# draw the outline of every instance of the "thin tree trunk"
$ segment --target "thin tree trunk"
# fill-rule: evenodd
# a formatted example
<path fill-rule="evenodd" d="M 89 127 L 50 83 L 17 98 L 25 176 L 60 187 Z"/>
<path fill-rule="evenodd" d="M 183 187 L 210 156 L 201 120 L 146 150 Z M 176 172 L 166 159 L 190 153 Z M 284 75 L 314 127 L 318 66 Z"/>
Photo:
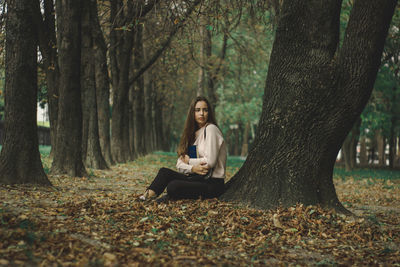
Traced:
<path fill-rule="evenodd" d="M 347 171 L 351 171 L 352 169 L 350 162 L 350 148 L 351 138 L 350 133 L 349 135 L 345 140 L 343 144 L 341 149 L 344 163 L 345 165 L 345 170 Z"/>
<path fill-rule="evenodd" d="M 133 103 L 134 117 L 134 141 L 135 155 L 142 156 L 146 154 L 146 149 L 144 145 L 144 135 L 146 131 L 145 127 L 145 123 L 144 90 L 144 81 L 143 75 L 138 78 L 134 85 L 134 99 Z M 135 70 L 139 69 L 143 62 L 143 56 L 142 33 L 143 29 L 141 25 L 137 25 L 136 30 L 133 56 L 134 54 L 134 66 Z"/>
<path fill-rule="evenodd" d="M 97 5 L 96 1 L 91 1 L 92 5 L 91 9 L 93 13 L 92 20 L 92 30 L 94 55 L 96 94 L 97 102 L 98 122 L 100 145 L 103 156 L 108 165 L 110 166 L 115 164 L 111 154 L 110 133 L 110 101 L 109 103 L 110 95 L 110 81 L 108 76 L 107 59 L 106 55 L 107 53 L 107 49 L 103 34 L 100 25 L 98 17 Z"/>
<path fill-rule="evenodd" d="M 56 151 L 51 169 L 51 174 L 67 174 L 70 176 L 83 176 L 87 175 L 82 159 L 82 114 L 81 97 L 80 74 L 81 50 L 81 2 L 77 0 L 57 0 L 56 4 L 57 26 L 59 38 L 58 48 L 59 54 L 60 81 L 59 92 L 59 104 L 57 124 L 57 134 Z"/>
<path fill-rule="evenodd" d="M 205 24 L 203 27 L 203 35 L 204 33 L 203 42 L 205 58 L 203 63 L 205 67 L 205 74 L 206 88 L 208 99 L 210 103 L 214 110 L 215 110 L 217 103 L 217 97 L 215 87 L 216 75 L 212 59 L 211 60 L 212 54 L 212 39 L 211 30 L 209 29 L 210 21 L 208 16 L 205 17 Z"/>
<path fill-rule="evenodd" d="M 7 5 L 6 32 L 5 82 L 5 112 L 3 146 L 0 155 L 0 183 L 6 184 L 27 183 L 51 185 L 43 169 L 38 148 L 38 138 L 36 120 L 37 86 L 37 33 L 32 25 L 33 9 L 35 3 L 30 0 L 8 0 Z"/>
<path fill-rule="evenodd" d="M 153 88 L 154 84 L 152 80 L 152 69 L 150 68 L 143 74 L 144 84 L 144 111 L 145 119 L 144 117 L 145 125 L 145 135 L 144 139 L 145 149 L 147 153 L 154 151 L 155 147 L 154 128 L 154 122 L 152 112 L 153 114 L 153 106 L 154 98 Z M 148 61 L 147 49 L 142 41 L 143 51 L 143 55 L 144 61 Z M 144 38 L 141 39 L 146 39 L 147 33 L 145 25 L 143 27 L 143 32 Z"/>
<path fill-rule="evenodd" d="M 200 64 L 199 68 L 197 84 L 197 96 L 204 96 L 205 94 L 205 88 L 204 90 L 205 84 L 205 64 L 206 60 L 205 49 L 205 44 L 204 40 L 206 31 L 205 28 L 204 16 L 201 15 L 200 17 L 199 34 L 200 38 L 201 36 L 201 40 L 199 49 L 200 61 L 199 59 Z"/>
<path fill-rule="evenodd" d="M 239 155 L 240 139 L 240 127 L 239 127 L 235 129 L 234 134 L 235 138 L 234 145 L 234 155 L 238 156 Z"/>
<path fill-rule="evenodd" d="M 354 169 L 356 167 L 357 163 L 357 147 L 359 139 L 360 134 L 361 118 L 359 118 L 353 127 L 352 131 L 352 135 L 353 137 L 350 146 L 350 163 L 351 169 Z"/>
<path fill-rule="evenodd" d="M 391 110 L 391 114 L 392 114 L 390 130 L 389 145 L 389 167 L 392 168 L 394 167 L 395 153 L 395 130 L 396 126 L 397 118 L 395 110 L 396 100 L 396 87 L 393 87 L 392 90 Z"/>
<path fill-rule="evenodd" d="M 118 164 L 133 159 L 130 148 L 129 139 L 130 134 L 129 129 L 129 75 L 131 63 L 131 56 L 133 44 L 133 35 L 132 30 L 135 30 L 129 26 L 127 30 L 124 30 L 126 20 L 131 22 L 133 10 L 131 0 L 125 4 L 120 0 L 111 0 L 111 11 L 110 22 L 113 27 L 110 33 L 110 57 L 112 80 L 113 95 L 112 118 L 111 153 L 114 159 Z"/>
<path fill-rule="evenodd" d="M 42 17 L 39 1 L 35 1 L 34 10 L 34 15 L 35 21 L 38 26 L 39 46 L 43 61 L 44 71 L 46 75 L 47 93 L 50 127 L 50 133 L 51 147 L 52 145 L 50 156 L 53 157 L 56 149 L 57 128 L 58 106 L 58 102 L 59 92 L 58 94 L 59 77 L 58 58 L 57 53 L 55 25 L 55 18 L 54 5 L 52 0 L 44 0 L 44 20 Z"/>
<path fill-rule="evenodd" d="M 165 148 L 164 143 L 164 130 L 163 119 L 164 117 L 162 105 L 162 101 L 158 100 L 155 104 L 153 108 L 154 108 L 154 112 L 156 115 L 155 117 L 154 115 L 155 126 L 156 144 L 157 149 L 162 150 L 166 149 Z"/>
<path fill-rule="evenodd" d="M 375 136 L 377 144 L 378 154 L 379 166 L 385 166 L 385 144 L 386 146 L 385 138 L 381 135 L 381 131 L 379 130 L 377 130 Z"/>
<path fill-rule="evenodd" d="M 250 122 L 247 122 L 245 128 L 243 136 L 242 146 L 241 153 L 241 157 L 246 157 L 248 153 L 248 143 L 250 127 Z"/>
<path fill-rule="evenodd" d="M 144 93 L 145 104 L 144 109 L 145 117 L 144 122 L 145 120 L 145 136 L 144 141 L 145 145 L 145 149 L 147 153 L 153 152 L 155 148 L 154 139 L 154 127 L 153 122 L 154 122 L 152 113 L 153 107 L 153 84 L 151 80 L 150 82 L 148 75 L 145 75 L 144 78 L 145 78 Z M 148 72 L 149 76 L 151 75 L 151 71 Z"/>
<path fill-rule="evenodd" d="M 362 137 L 360 141 L 360 163 L 361 167 L 363 167 L 367 166 L 368 162 L 367 150 L 366 146 L 366 142 L 365 137 Z"/>
<path fill-rule="evenodd" d="M 118 164 L 132 159 L 129 142 L 129 75 L 133 42 L 133 35 L 130 27 L 129 30 L 123 30 L 126 20 L 130 21 L 130 19 L 125 17 L 132 13 L 132 2 L 128 1 L 126 5 L 120 0 L 111 0 L 111 11 L 110 22 L 113 27 L 110 32 L 110 61 L 111 65 L 113 102 L 112 111 L 112 124 L 111 147 L 111 153 L 114 159 Z"/>
<path fill-rule="evenodd" d="M 94 5 L 90 1 L 84 1 L 82 5 L 82 33 L 81 41 L 82 39 L 81 74 L 82 102 L 83 114 L 82 155 L 86 167 L 96 169 L 104 169 L 108 168 L 101 152 L 99 137 L 97 110 L 97 105 L 95 77 L 94 53 L 92 31 L 92 20 L 91 16 L 97 16 L 97 12 L 95 15 L 91 10 Z"/>

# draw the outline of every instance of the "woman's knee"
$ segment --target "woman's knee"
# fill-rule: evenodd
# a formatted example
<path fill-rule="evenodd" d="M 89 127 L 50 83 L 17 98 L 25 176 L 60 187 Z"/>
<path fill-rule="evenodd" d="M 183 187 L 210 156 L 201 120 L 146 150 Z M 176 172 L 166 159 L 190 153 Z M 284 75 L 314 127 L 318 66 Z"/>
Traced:
<path fill-rule="evenodd" d="M 176 173 L 174 171 L 168 168 L 163 167 L 159 169 L 158 175 L 165 176 L 172 176 Z"/>
<path fill-rule="evenodd" d="M 166 187 L 168 195 L 172 196 L 172 197 L 177 195 L 180 190 L 180 188 L 179 190 L 180 185 L 179 181 L 170 181 L 172 182 L 168 183 L 167 188 Z"/>

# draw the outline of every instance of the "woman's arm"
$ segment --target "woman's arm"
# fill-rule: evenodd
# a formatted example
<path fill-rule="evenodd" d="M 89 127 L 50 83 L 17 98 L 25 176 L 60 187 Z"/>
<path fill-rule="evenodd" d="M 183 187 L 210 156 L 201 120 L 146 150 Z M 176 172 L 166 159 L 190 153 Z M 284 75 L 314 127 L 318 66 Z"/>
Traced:
<path fill-rule="evenodd" d="M 216 166 L 220 148 L 224 141 L 222 134 L 218 127 L 213 124 L 211 124 L 207 126 L 206 131 L 206 139 L 204 144 L 205 148 L 204 157 L 200 158 L 189 159 L 189 164 L 191 165 L 198 165 L 202 164 L 207 163 L 210 168 L 214 168 Z"/>
<path fill-rule="evenodd" d="M 177 161 L 176 167 L 178 171 L 179 172 L 185 174 L 190 174 L 192 171 L 192 166 L 184 162 L 180 156 Z"/>
<path fill-rule="evenodd" d="M 178 158 L 176 168 L 177 166 L 178 171 L 181 173 L 187 174 L 194 173 L 202 175 L 208 174 L 207 173 L 209 169 L 209 166 L 205 163 L 194 165 L 193 166 L 188 164 L 189 158 L 187 155 L 184 157 L 182 157 L 182 156 Z"/>

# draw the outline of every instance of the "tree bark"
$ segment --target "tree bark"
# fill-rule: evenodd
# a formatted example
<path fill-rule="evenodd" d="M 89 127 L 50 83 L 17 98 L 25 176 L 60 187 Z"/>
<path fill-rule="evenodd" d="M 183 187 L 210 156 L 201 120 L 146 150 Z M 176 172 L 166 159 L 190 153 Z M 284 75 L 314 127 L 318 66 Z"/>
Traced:
<path fill-rule="evenodd" d="M 248 143 L 250 127 L 250 122 L 247 122 L 244 131 L 242 145 L 241 153 L 241 157 L 246 157 L 248 153 Z"/>
<path fill-rule="evenodd" d="M 241 128 L 239 123 L 238 125 L 239 127 L 234 130 L 234 135 L 235 139 L 234 144 L 234 155 L 239 156 L 240 139 L 240 130 Z"/>
<path fill-rule="evenodd" d="M 350 160 L 351 168 L 353 169 L 356 167 L 357 163 L 357 147 L 359 140 L 360 134 L 361 118 L 359 118 L 356 122 L 352 129 L 352 133 L 354 137 L 352 140 L 350 154 Z"/>
<path fill-rule="evenodd" d="M 59 95 L 58 91 L 59 79 L 59 70 L 58 66 L 57 43 L 55 28 L 55 18 L 54 5 L 52 0 L 44 0 L 44 20 L 42 17 L 39 1 L 35 1 L 34 12 L 35 12 L 34 16 L 36 24 L 38 27 L 39 47 L 43 60 L 44 71 L 46 75 L 47 93 L 50 125 L 51 153 L 50 152 L 51 158 L 54 154 L 56 149 L 57 127 L 58 107 L 58 99 Z"/>
<path fill-rule="evenodd" d="M 82 117 L 81 94 L 80 78 L 81 56 L 81 2 L 78 0 L 56 0 L 57 27 L 59 38 L 58 46 L 60 75 L 59 98 L 56 149 L 51 169 L 51 174 L 65 174 L 79 177 L 87 175 L 82 159 Z"/>
<path fill-rule="evenodd" d="M 134 140 L 134 147 L 135 149 L 134 154 L 137 156 L 142 156 L 146 154 L 146 149 L 144 139 L 144 135 L 147 129 L 145 129 L 145 111 L 144 84 L 143 75 L 138 78 L 133 87 L 134 93 L 133 101 L 134 119 L 134 134 L 133 132 Z M 143 29 L 141 25 L 137 25 L 136 30 L 134 45 L 133 59 L 134 65 L 135 70 L 138 70 L 143 63 L 143 56 L 142 33 Z"/>
<path fill-rule="evenodd" d="M 389 167 L 392 169 L 394 167 L 395 155 L 395 130 L 396 126 L 397 118 L 395 110 L 396 100 L 396 87 L 393 87 L 392 90 L 391 108 L 391 112 L 392 116 L 391 121 L 389 141 Z"/>
<path fill-rule="evenodd" d="M 110 133 L 110 104 L 109 100 L 110 96 L 110 82 L 108 74 L 107 59 L 107 48 L 98 18 L 97 3 L 93 0 L 91 9 L 93 13 L 92 20 L 92 33 L 94 45 L 95 78 L 97 103 L 98 121 L 99 135 L 101 150 L 106 163 L 110 166 L 115 164 L 111 154 Z"/>
<path fill-rule="evenodd" d="M 94 0 L 82 2 L 82 16 L 81 47 L 82 51 L 81 60 L 81 81 L 83 118 L 82 149 L 83 160 L 86 168 L 100 169 L 104 169 L 108 168 L 101 151 L 99 137 L 96 90 L 95 77 L 94 53 L 92 31 L 92 17 L 98 15 L 92 11 L 93 6 L 92 2 L 96 5 Z"/>
<path fill-rule="evenodd" d="M 347 171 L 351 171 L 352 169 L 350 162 L 350 151 L 351 135 L 349 134 L 346 138 L 344 142 L 343 143 L 341 150 L 343 158 L 343 161 L 345 165 L 345 170 Z"/>
<path fill-rule="evenodd" d="M 283 2 L 281 15 L 272 50 L 264 95 L 262 113 L 259 124 L 257 137 L 252 149 L 241 169 L 228 183 L 226 192 L 221 198 L 225 200 L 233 200 L 261 208 L 273 208 L 279 206 L 289 206 L 300 203 L 330 207 L 342 212 L 349 213 L 338 200 L 332 179 L 335 160 L 341 145 L 364 108 L 370 96 L 380 63 L 380 59 L 391 18 L 397 2 L 393 0 L 376 1 L 372 0 L 355 1 L 351 13 L 342 47 L 336 54 L 339 38 L 339 22 L 341 2 L 336 0 L 312 1 L 289 0 Z"/>
<path fill-rule="evenodd" d="M 377 130 L 375 136 L 377 145 L 378 153 L 379 166 L 384 166 L 386 165 L 385 158 L 385 150 L 386 144 L 385 139 L 382 135 L 380 130 Z"/>
<path fill-rule="evenodd" d="M 165 144 L 165 134 L 167 133 L 164 128 L 164 124 L 163 103 L 163 99 L 158 97 L 156 94 L 155 97 L 156 101 L 153 107 L 154 109 L 154 114 L 156 114 L 154 117 L 155 131 L 156 141 L 156 145 L 157 149 L 163 150 L 167 151 L 168 149 L 166 145 Z"/>
<path fill-rule="evenodd" d="M 208 16 L 206 16 L 205 19 L 205 25 L 203 25 L 203 35 L 204 33 L 203 42 L 205 58 L 204 64 L 205 64 L 205 73 L 206 88 L 208 99 L 210 103 L 210 104 L 214 110 L 216 109 L 217 101 L 217 97 L 215 87 L 215 79 L 213 64 L 211 57 L 212 57 L 212 35 L 210 29 L 207 27 L 211 24 Z"/>
<path fill-rule="evenodd" d="M 144 118 L 145 124 L 145 136 L 144 140 L 145 148 L 147 153 L 154 151 L 155 147 L 154 140 L 155 140 L 154 135 L 154 123 L 152 112 L 153 114 L 153 96 L 154 98 L 153 90 L 153 86 L 154 84 L 150 79 L 152 72 L 150 68 L 144 75 L 144 99 L 145 103 L 144 108 L 145 120 Z"/>
<path fill-rule="evenodd" d="M 362 137 L 360 141 L 360 163 L 361 167 L 363 167 L 367 166 L 368 162 L 367 150 L 366 146 L 366 142 L 365 137 Z"/>
<path fill-rule="evenodd" d="M 344 158 L 345 166 L 346 171 L 350 171 L 354 169 L 356 167 L 356 163 L 357 147 L 360 131 L 361 120 L 359 118 L 355 124 L 343 143 L 342 148 L 342 154 Z"/>
<path fill-rule="evenodd" d="M 30 0 L 7 0 L 6 37 L 5 78 L 5 113 L 3 145 L 0 156 L 0 183 L 7 184 L 26 183 L 51 185 L 43 169 L 38 148 L 38 140 L 36 120 L 37 86 L 37 32 L 31 24 L 34 24 L 33 17 L 34 3 Z"/>
<path fill-rule="evenodd" d="M 111 0 L 111 9 L 110 22 L 113 27 L 110 32 L 110 56 L 113 97 L 112 116 L 111 154 L 114 160 L 118 163 L 122 163 L 127 161 L 133 159 L 130 149 L 129 138 L 129 74 L 131 62 L 131 58 L 133 43 L 133 28 L 129 27 L 125 30 L 125 21 L 132 21 L 132 14 L 133 12 L 131 0 L 124 4 L 122 0 Z"/>
<path fill-rule="evenodd" d="M 200 20 L 199 31 L 199 35 L 201 39 L 202 40 L 198 43 L 200 44 L 199 51 L 199 63 L 200 63 L 197 82 L 197 96 L 203 96 L 205 95 L 206 75 L 205 71 L 206 67 L 206 40 L 205 42 L 206 37 L 205 20 L 204 15 L 200 15 L 199 22 Z"/>

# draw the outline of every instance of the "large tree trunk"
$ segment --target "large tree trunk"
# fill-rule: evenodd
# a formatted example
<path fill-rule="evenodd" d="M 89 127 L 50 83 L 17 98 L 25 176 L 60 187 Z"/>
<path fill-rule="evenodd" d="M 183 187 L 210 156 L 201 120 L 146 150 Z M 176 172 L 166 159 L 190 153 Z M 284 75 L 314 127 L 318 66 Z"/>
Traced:
<path fill-rule="evenodd" d="M 79 177 L 87 175 L 82 159 L 82 117 L 81 94 L 80 78 L 81 48 L 81 17 L 80 19 L 81 3 L 79 0 L 57 0 L 56 4 L 57 26 L 59 38 L 58 46 L 59 56 L 60 79 L 59 94 L 59 104 L 57 124 L 57 132 L 56 149 L 51 169 L 51 174 L 66 174 Z"/>
<path fill-rule="evenodd" d="M 336 0 L 310 1 L 288 0 L 283 2 L 281 17 L 276 33 L 272 51 L 264 95 L 263 108 L 259 124 L 257 138 L 242 168 L 228 183 L 228 189 L 221 199 L 238 201 L 261 208 L 273 208 L 279 206 L 290 206 L 300 202 L 306 204 L 320 204 L 344 212 L 348 212 L 338 200 L 332 179 L 334 164 L 340 147 L 368 101 L 380 63 L 380 59 L 391 18 L 396 4 L 395 0 L 357 0 L 352 9 L 343 44 L 340 50 L 336 54 L 339 37 L 339 22 L 341 2 Z"/>
<path fill-rule="evenodd" d="M 132 21 L 131 14 L 132 16 L 132 2 L 128 1 L 125 5 L 122 0 L 111 0 L 111 13 L 110 18 L 112 27 L 110 34 L 110 60 L 111 66 L 113 102 L 112 111 L 112 124 L 111 147 L 111 153 L 114 159 L 118 164 L 133 159 L 130 149 L 129 138 L 129 75 L 133 42 L 133 27 L 125 25 L 125 21 Z M 124 30 L 124 27 L 128 27 L 128 30 Z"/>
<path fill-rule="evenodd" d="M 38 25 L 39 47 L 42 55 L 47 87 L 47 95 L 49 111 L 50 129 L 50 137 L 52 149 L 50 155 L 53 156 L 56 149 L 57 128 L 58 106 L 58 92 L 59 72 L 57 54 L 55 24 L 55 18 L 54 5 L 52 0 L 44 0 L 44 21 L 42 17 L 39 2 L 40 1 L 35 1 L 35 17 L 36 25 Z"/>
<path fill-rule="evenodd" d="M 93 6 L 92 2 L 96 5 L 94 0 L 82 2 L 82 38 L 81 75 L 82 100 L 83 118 L 82 149 L 83 160 L 86 167 L 96 169 L 104 169 L 108 168 L 101 151 L 99 137 L 96 90 L 95 77 L 94 53 L 92 31 L 92 23 L 93 19 L 90 17 L 97 16 L 97 14 L 90 10 Z"/>
<path fill-rule="evenodd" d="M 110 84 L 107 65 L 107 48 L 98 17 L 97 5 L 96 1 L 92 1 L 92 7 L 91 9 L 93 13 L 92 20 L 92 33 L 94 45 L 95 78 L 96 88 L 97 107 L 98 117 L 98 123 L 100 143 L 102 153 L 105 160 L 110 166 L 115 164 L 111 156 L 110 129 L 110 96 Z"/>
<path fill-rule="evenodd" d="M 51 184 L 44 171 L 41 161 L 38 146 L 38 140 L 36 120 L 37 86 L 37 33 L 32 25 L 32 11 L 35 3 L 30 0 L 7 0 L 6 37 L 5 80 L 5 115 L 3 145 L 0 156 L 0 183 L 10 184 L 21 183 L 29 183 L 49 185 Z"/>

